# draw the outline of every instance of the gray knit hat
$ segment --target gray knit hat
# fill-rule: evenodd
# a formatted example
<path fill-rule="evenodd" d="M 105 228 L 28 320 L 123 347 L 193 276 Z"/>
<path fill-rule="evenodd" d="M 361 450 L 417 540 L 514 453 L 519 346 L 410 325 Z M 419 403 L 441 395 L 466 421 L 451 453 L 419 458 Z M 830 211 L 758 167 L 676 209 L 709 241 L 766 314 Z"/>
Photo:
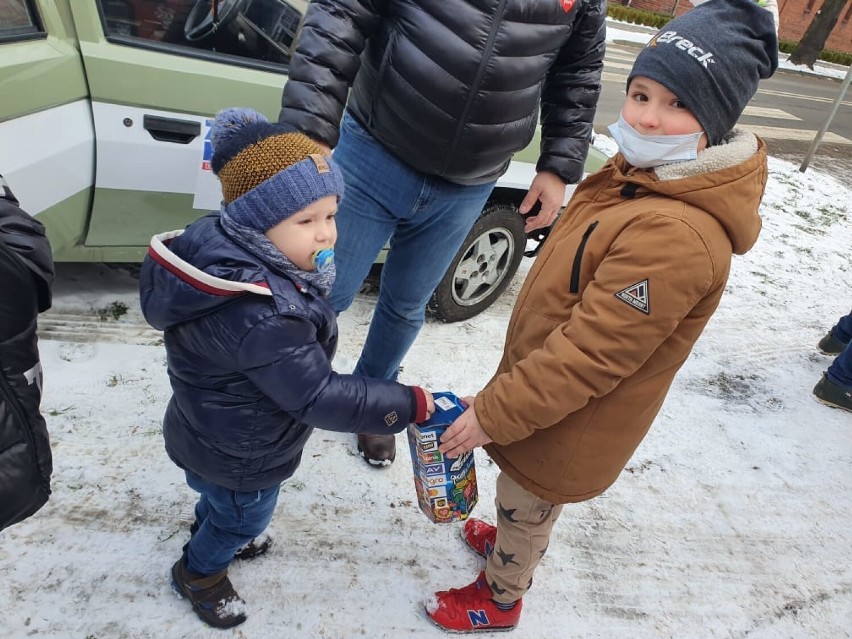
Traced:
<path fill-rule="evenodd" d="M 628 88 L 633 77 L 644 76 L 658 82 L 674 93 L 696 117 L 707 135 L 709 145 L 716 145 L 733 128 L 747 104 L 756 92 L 759 80 L 770 77 L 777 68 L 778 43 L 772 14 L 751 0 L 710 0 L 671 21 L 658 32 L 637 57 L 627 82 Z"/>
<path fill-rule="evenodd" d="M 330 157 L 323 156 L 321 148 L 307 136 L 281 124 L 271 123 L 261 114 L 249 108 L 231 108 L 218 113 L 211 128 L 212 155 L 211 168 L 220 180 L 223 196 L 223 211 L 236 223 L 262 233 L 314 202 L 328 195 L 343 196 L 344 182 L 342 173 Z"/>

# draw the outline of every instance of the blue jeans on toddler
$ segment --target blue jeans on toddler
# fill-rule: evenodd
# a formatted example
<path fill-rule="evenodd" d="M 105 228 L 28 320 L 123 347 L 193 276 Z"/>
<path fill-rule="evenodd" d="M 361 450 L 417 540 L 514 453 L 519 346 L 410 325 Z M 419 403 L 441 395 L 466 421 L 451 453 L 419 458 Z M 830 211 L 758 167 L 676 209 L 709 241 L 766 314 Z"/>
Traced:
<path fill-rule="evenodd" d="M 195 511 L 197 529 L 187 545 L 187 569 L 195 574 L 211 575 L 226 569 L 234 557 L 235 552 L 263 532 L 269 526 L 277 501 L 280 485 L 265 489 L 245 492 L 233 491 L 209 482 L 189 471 L 185 471 L 187 484 L 200 495 Z"/>
<path fill-rule="evenodd" d="M 378 299 L 367 337 L 353 374 L 361 376 L 395 380 L 401 362 L 424 323 L 426 305 L 492 192 L 495 182 L 479 185 L 458 185 L 437 177 L 421 174 L 390 153 L 347 112 L 342 119 L 340 141 L 333 156 L 345 175 L 345 191 L 337 213 L 338 240 L 335 245 L 336 278 L 328 300 L 338 314 L 349 307 L 384 244 L 390 239 L 390 248 L 383 268 Z"/>

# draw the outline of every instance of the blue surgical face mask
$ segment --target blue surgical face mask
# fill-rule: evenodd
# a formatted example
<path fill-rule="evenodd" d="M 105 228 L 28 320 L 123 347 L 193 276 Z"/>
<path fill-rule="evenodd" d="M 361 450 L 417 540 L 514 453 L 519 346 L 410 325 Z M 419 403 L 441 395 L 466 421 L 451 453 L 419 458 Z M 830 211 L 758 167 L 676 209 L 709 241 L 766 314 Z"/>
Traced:
<path fill-rule="evenodd" d="M 620 114 L 619 120 L 608 128 L 625 159 L 632 165 L 638 168 L 651 168 L 671 163 L 697 159 L 698 147 L 703 131 L 695 133 L 678 135 L 643 135 L 630 126 Z"/>

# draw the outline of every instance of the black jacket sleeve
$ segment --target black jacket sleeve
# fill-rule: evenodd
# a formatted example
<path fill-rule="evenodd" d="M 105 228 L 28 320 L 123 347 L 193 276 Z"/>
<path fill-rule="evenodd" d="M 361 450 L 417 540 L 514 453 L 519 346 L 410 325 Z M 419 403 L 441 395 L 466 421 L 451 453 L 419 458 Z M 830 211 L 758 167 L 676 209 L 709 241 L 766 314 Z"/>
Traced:
<path fill-rule="evenodd" d="M 339 125 L 350 88 L 360 67 L 360 57 L 367 39 L 374 33 L 388 0 L 313 0 L 306 13 L 289 70 L 289 78 L 284 87 L 279 121 L 289 124 L 314 139 L 334 147 L 339 139 Z"/>
<path fill-rule="evenodd" d="M 584 165 L 593 131 L 593 121 L 601 88 L 601 78 L 605 48 L 605 23 L 607 8 L 606 0 L 579 0 L 585 2 L 570 38 L 562 48 L 549 71 L 542 91 L 541 104 L 541 121 L 542 125 L 541 152 L 536 171 L 548 171 L 556 174 L 569 184 L 578 182 L 582 178 Z"/>

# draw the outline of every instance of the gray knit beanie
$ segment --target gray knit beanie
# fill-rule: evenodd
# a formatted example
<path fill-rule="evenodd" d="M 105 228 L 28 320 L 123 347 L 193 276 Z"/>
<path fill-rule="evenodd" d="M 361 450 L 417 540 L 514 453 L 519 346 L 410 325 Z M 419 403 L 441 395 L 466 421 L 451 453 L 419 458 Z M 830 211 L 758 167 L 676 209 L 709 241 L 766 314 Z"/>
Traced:
<path fill-rule="evenodd" d="M 695 116 L 708 136 L 708 145 L 716 145 L 733 128 L 747 104 L 756 92 L 759 80 L 770 77 L 777 68 L 778 43 L 772 14 L 751 0 L 710 0 L 671 21 L 658 32 L 637 57 L 627 82 L 628 87 L 635 76 L 647 77 L 660 83 L 676 95 Z"/>

